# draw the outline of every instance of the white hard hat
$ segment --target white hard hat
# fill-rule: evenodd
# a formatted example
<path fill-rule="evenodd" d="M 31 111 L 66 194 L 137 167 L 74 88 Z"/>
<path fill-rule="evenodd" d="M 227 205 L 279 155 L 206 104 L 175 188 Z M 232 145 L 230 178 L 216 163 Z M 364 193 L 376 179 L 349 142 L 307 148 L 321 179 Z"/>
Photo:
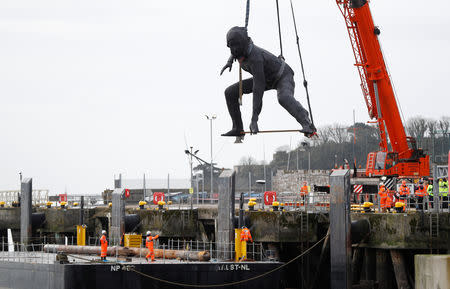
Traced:
<path fill-rule="evenodd" d="M 148 230 L 146 234 L 147 236 L 152 234 L 151 233 L 150 231 L 149 231 Z"/>
<path fill-rule="evenodd" d="M 106 230 L 102 230 L 102 235 L 106 235 Z"/>

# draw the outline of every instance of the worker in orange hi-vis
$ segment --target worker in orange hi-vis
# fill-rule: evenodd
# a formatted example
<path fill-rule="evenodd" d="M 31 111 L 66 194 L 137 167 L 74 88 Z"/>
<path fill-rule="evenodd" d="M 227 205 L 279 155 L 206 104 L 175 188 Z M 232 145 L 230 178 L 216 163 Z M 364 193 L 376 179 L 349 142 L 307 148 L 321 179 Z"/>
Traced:
<path fill-rule="evenodd" d="M 100 239 L 101 247 L 101 260 L 106 261 L 107 250 L 108 244 L 106 237 L 106 231 L 104 230 L 102 230 L 102 235 Z"/>
<path fill-rule="evenodd" d="M 406 181 L 404 180 L 403 179 L 402 184 L 399 188 L 397 198 L 398 196 L 398 202 L 404 203 L 405 205 L 403 208 L 403 210 L 404 212 L 407 204 L 407 197 L 408 197 L 410 193 L 410 189 L 409 188 L 406 184 Z"/>
<path fill-rule="evenodd" d="M 379 186 L 379 190 L 378 194 L 380 199 L 380 207 L 382 212 L 385 213 L 387 209 L 387 203 L 388 193 L 386 189 L 384 184 L 382 183 L 381 182 Z"/>
<path fill-rule="evenodd" d="M 417 190 L 415 191 L 415 195 L 417 199 L 417 202 L 416 206 L 417 210 L 423 210 L 424 206 L 424 201 L 423 203 L 424 198 L 427 194 L 427 188 L 423 181 L 424 180 L 420 180 L 417 186 Z"/>
<path fill-rule="evenodd" d="M 387 211 L 391 212 L 390 211 L 390 210 L 393 206 L 393 201 L 394 195 L 393 197 L 393 192 L 390 191 L 386 189 L 387 194 L 386 195 L 386 207 Z"/>
<path fill-rule="evenodd" d="M 300 192 L 301 202 L 302 200 L 304 205 L 305 204 L 306 198 L 306 197 L 308 194 L 310 190 L 310 188 L 307 183 L 307 181 L 303 181 L 303 184 L 301 188 L 300 187 Z"/>
<path fill-rule="evenodd" d="M 240 236 L 241 244 L 241 250 L 242 254 L 241 260 L 246 260 L 247 258 L 247 243 L 250 239 L 250 242 L 253 242 L 252 237 L 250 233 L 250 230 L 245 226 L 243 226 L 241 232 Z"/>
<path fill-rule="evenodd" d="M 154 262 L 155 260 L 154 250 L 154 246 L 153 241 L 157 239 L 158 239 L 159 235 L 154 236 L 154 237 L 152 236 L 150 231 L 147 231 L 146 246 L 147 247 L 149 252 L 148 253 L 146 256 L 146 259 L 148 262 L 150 257 L 151 259 L 151 261 Z"/>

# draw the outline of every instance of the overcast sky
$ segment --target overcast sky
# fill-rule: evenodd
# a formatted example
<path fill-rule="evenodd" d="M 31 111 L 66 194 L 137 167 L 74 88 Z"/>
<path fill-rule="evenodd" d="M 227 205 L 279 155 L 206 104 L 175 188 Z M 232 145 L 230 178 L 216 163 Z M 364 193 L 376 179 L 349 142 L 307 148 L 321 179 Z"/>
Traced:
<path fill-rule="evenodd" d="M 18 189 L 18 172 L 34 179 L 34 188 L 50 189 L 53 194 L 63 192 L 66 186 L 69 193 L 100 193 L 103 189 L 112 187 L 114 174 L 122 173 L 129 178 L 139 178 L 145 173 L 151 178 L 164 178 L 169 174 L 175 178 L 189 178 L 189 163 L 184 151 L 188 145 L 198 149 L 200 157 L 210 160 L 210 129 L 204 114 L 217 114 L 217 119 L 213 123 L 213 156 L 219 167 L 232 167 L 245 155 L 270 162 L 274 150 L 280 146 L 298 143 L 303 138 L 298 134 L 259 135 L 246 137 L 244 144 L 233 144 L 234 139 L 219 136 L 231 128 L 231 121 L 227 112 L 223 90 L 238 79 L 237 65 L 220 77 L 219 72 L 229 55 L 225 40 L 226 31 L 234 25 L 243 25 L 245 13 L 245 0 L 144 1 L 80 0 L 73 1 L 55 0 L 1 0 L 0 8 L 0 190 Z M 450 0 L 439 0 L 428 3 L 417 0 L 372 0 L 371 7 L 375 23 L 381 30 L 380 38 L 405 118 L 420 115 L 438 118 L 448 113 L 449 104 L 450 50 Z M 336 122 L 350 124 L 354 108 L 357 120 L 365 123 L 368 119 L 345 23 L 334 0 L 294 1 L 314 117 L 317 127 Z M 256 45 L 279 55 L 275 0 L 251 1 L 249 33 Z M 296 72 L 296 98 L 306 105 L 288 0 L 280 0 L 285 59 Z M 299 129 L 297 122 L 277 103 L 275 91 L 266 92 L 259 124 L 260 129 Z M 251 110 L 251 96 L 245 96 L 242 109 L 245 128 L 249 125 Z"/>

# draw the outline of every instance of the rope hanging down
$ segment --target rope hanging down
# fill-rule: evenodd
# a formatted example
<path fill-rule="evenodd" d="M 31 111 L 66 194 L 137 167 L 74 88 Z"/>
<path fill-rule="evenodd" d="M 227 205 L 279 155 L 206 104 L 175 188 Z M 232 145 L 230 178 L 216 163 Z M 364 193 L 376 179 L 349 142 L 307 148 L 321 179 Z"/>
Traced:
<path fill-rule="evenodd" d="M 301 52 L 299 43 L 299 39 L 296 22 L 294 10 L 292 2 L 292 0 L 290 0 L 291 9 L 295 31 L 296 37 L 296 41 L 300 60 L 301 68 L 303 76 L 303 85 L 305 88 L 307 99 L 308 106 L 311 120 L 311 122 L 314 128 L 315 128 L 310 102 L 308 87 L 308 84 L 306 80 L 304 69 Z M 280 42 L 281 40 L 281 35 L 280 37 Z M 278 2 L 278 0 L 277 0 L 277 4 Z"/>

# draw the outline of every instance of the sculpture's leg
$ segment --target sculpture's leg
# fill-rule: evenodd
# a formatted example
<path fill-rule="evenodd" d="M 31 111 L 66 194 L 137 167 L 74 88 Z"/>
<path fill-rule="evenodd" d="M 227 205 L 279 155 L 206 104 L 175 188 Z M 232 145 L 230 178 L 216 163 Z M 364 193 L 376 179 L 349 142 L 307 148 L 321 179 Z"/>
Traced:
<path fill-rule="evenodd" d="M 287 110 L 302 126 L 305 135 L 312 134 L 315 132 L 315 128 L 311 123 L 308 112 L 294 97 L 295 83 L 292 75 L 287 75 L 280 79 L 277 84 L 277 94 L 278 100 L 281 106 Z"/>
<path fill-rule="evenodd" d="M 243 131 L 243 126 L 240 108 L 239 105 L 239 82 L 238 82 L 228 87 L 225 91 L 225 96 L 228 109 L 233 125 L 232 130 L 222 135 L 224 136 L 240 136 Z M 243 94 L 247 94 L 252 92 L 253 84 L 253 78 L 243 80 Z"/>

